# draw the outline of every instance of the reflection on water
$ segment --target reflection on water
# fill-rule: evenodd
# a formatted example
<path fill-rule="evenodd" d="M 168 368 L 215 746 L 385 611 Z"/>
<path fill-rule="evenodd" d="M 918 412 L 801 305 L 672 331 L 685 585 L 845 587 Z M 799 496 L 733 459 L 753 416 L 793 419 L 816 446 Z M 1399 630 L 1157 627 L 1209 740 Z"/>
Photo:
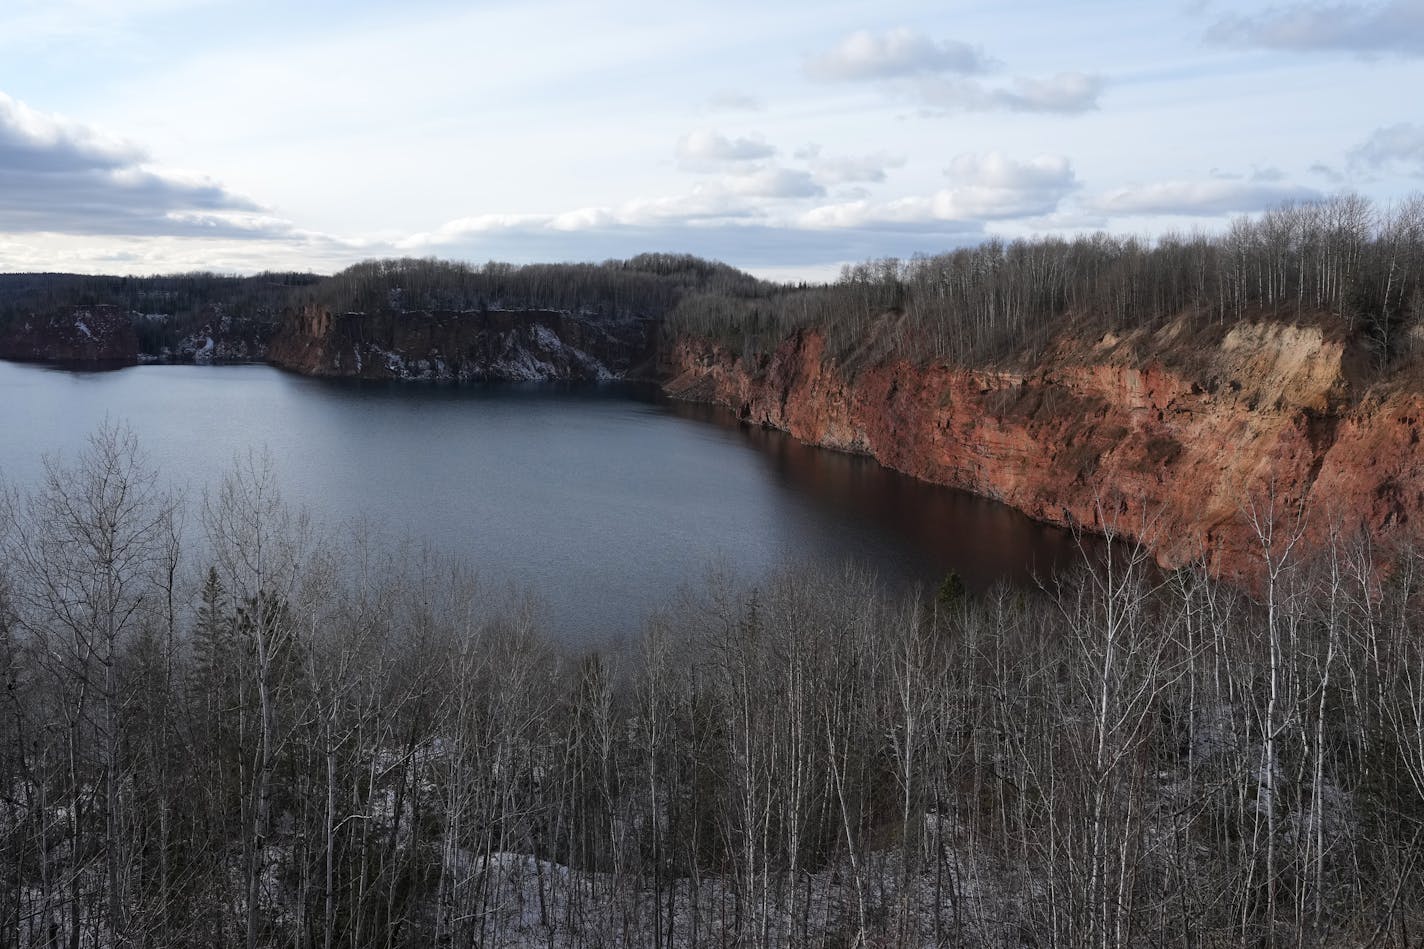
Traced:
<path fill-rule="evenodd" d="M 468 561 L 494 585 L 528 585 L 546 602 L 556 633 L 575 643 L 632 633 L 681 586 L 695 584 L 714 562 L 751 581 L 789 563 L 867 564 L 891 584 L 934 586 L 952 569 L 974 590 L 1001 580 L 1021 583 L 1076 557 L 1073 538 L 992 502 L 923 483 L 883 468 L 870 459 L 809 447 L 781 433 L 743 425 L 721 409 L 668 401 L 651 388 L 634 386 L 432 385 L 315 380 L 264 367 L 147 366 L 106 373 L 74 373 L 0 362 L 0 474 L 22 488 L 38 480 L 44 453 L 75 455 L 87 434 L 108 416 L 128 423 L 165 479 L 199 497 L 245 451 L 269 449 L 286 496 L 328 522 L 360 518 Z"/>
<path fill-rule="evenodd" d="M 679 416 L 737 431 L 745 443 L 769 460 L 774 475 L 785 485 L 817 503 L 832 516 L 893 535 L 903 546 L 895 574 L 933 584 L 953 570 L 970 590 L 983 590 L 1001 581 L 1027 585 L 1083 560 L 1080 542 L 1069 531 L 1034 521 L 1013 508 L 968 493 L 924 482 L 884 467 L 869 457 L 810 446 L 778 430 L 746 424 L 724 409 L 707 405 L 670 401 L 667 406 Z M 1084 541 L 1090 553 L 1098 545 L 1096 538 Z"/>

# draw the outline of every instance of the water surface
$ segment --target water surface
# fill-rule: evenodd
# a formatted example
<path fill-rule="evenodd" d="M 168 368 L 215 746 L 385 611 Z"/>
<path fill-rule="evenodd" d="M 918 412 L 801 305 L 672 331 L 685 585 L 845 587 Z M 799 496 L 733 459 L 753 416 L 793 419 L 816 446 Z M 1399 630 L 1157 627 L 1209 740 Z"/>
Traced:
<path fill-rule="evenodd" d="M 723 410 L 668 401 L 649 388 L 632 386 L 438 385 L 316 380 L 265 367 L 145 366 L 95 374 L 0 362 L 0 475 L 23 489 L 37 480 L 45 453 L 74 457 L 89 433 L 107 417 L 128 423 L 161 476 L 199 496 L 248 449 L 270 449 L 285 497 L 327 521 L 361 518 L 470 561 L 487 581 L 530 586 L 547 604 L 556 634 L 572 642 L 589 642 L 636 632 L 648 614 L 717 562 L 752 580 L 791 562 L 869 565 L 892 585 L 935 584 L 951 569 L 977 589 L 1003 578 L 1017 583 L 1075 556 L 1071 537 L 996 503 L 911 479 L 866 458 L 806 446 L 783 434 L 742 425 Z"/>

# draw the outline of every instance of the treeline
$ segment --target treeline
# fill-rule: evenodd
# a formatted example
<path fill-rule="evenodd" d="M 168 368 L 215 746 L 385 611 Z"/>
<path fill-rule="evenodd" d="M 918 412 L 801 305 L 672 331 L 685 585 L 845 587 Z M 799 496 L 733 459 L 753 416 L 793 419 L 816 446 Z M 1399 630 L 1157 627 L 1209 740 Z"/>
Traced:
<path fill-rule="evenodd" d="M 486 309 L 541 309 L 579 313 L 593 318 L 661 320 L 686 294 L 755 295 L 769 286 L 729 266 L 686 255 L 648 253 L 626 260 L 611 260 L 598 264 L 571 263 L 518 265 L 490 262 L 479 266 L 431 259 L 366 260 L 329 277 L 299 273 L 269 273 L 246 277 L 201 273 L 148 277 L 115 277 L 62 274 L 0 274 L 0 334 L 14 320 L 95 304 L 115 305 L 134 315 L 142 352 L 156 355 L 199 333 L 212 333 L 265 345 L 285 314 L 298 307 L 315 304 L 339 312 L 468 311 Z"/>
<path fill-rule="evenodd" d="M 682 254 L 651 254 L 594 264 L 472 264 L 411 258 L 364 261 L 330 277 L 301 274 L 266 274 L 245 278 L 203 274 L 140 278 L 38 274 L 0 275 L 0 325 L 19 316 L 78 304 L 113 303 L 136 313 L 167 315 L 139 325 L 143 349 L 152 353 L 210 325 L 215 315 L 272 329 L 288 308 L 315 304 L 340 312 L 399 312 L 421 310 L 552 309 L 608 319 L 665 320 L 667 337 L 688 334 L 715 337 L 742 354 L 764 353 L 797 329 L 816 328 L 827 335 L 837 355 L 865 360 L 889 357 L 969 363 L 1034 357 L 1055 334 L 1069 327 L 1084 335 L 1154 327 L 1166 319 L 1185 318 L 1201 326 L 1220 326 L 1251 318 L 1336 319 L 1383 367 L 1407 351 L 1424 310 L 1424 194 L 1382 208 L 1357 195 L 1344 194 L 1322 201 L 1281 206 L 1255 218 L 1239 218 L 1224 234 L 1168 234 L 1153 240 L 1098 234 L 1071 239 L 993 240 L 947 253 L 849 265 L 834 284 L 793 286 L 762 281 L 729 266 Z"/>
<path fill-rule="evenodd" d="M 672 332 L 715 336 L 746 353 L 764 351 L 798 328 L 813 327 L 824 331 L 841 354 L 869 346 L 872 356 L 890 354 L 917 360 L 941 359 L 970 363 L 1032 353 L 1068 323 L 1084 334 L 1152 327 L 1166 319 L 1185 315 L 1201 324 L 1220 324 L 1264 315 L 1294 317 L 1336 316 L 1384 363 L 1408 347 L 1407 334 L 1424 313 L 1424 194 L 1381 209 L 1358 195 L 1346 194 L 1319 202 L 1284 205 L 1256 218 L 1238 218 L 1224 235 L 1165 235 L 1154 241 L 1097 234 L 1073 239 L 990 240 L 975 247 L 908 260 L 887 259 L 846 267 L 831 286 L 796 290 L 769 287 L 735 295 L 691 294 L 668 319 Z"/>
<path fill-rule="evenodd" d="M 313 286 L 299 298 L 341 312 L 398 312 L 420 310 L 551 309 L 612 318 L 661 319 L 683 296 L 694 290 L 715 295 L 755 292 L 764 284 L 729 266 L 686 255 L 649 253 L 626 260 L 612 260 L 597 264 L 572 263 L 515 265 L 493 261 L 482 265 L 414 258 L 365 261 L 349 268 Z"/>
<path fill-rule="evenodd" d="M 0 928 L 16 946 L 923 945 L 1194 946 L 1415 945 L 1424 917 L 1424 669 L 1419 558 L 1404 551 L 1384 581 L 1366 544 L 1345 538 L 1312 561 L 1297 557 L 1299 518 L 1264 496 L 1242 502 L 1260 537 L 1262 591 L 1250 598 L 1185 569 L 1163 577 L 1138 549 L 1111 546 L 1105 561 L 1040 593 L 1004 591 L 969 600 L 948 583 L 937 600 L 888 597 L 866 576 L 787 573 L 746 586 L 720 581 L 669 605 L 627 648 L 576 655 L 545 638 L 531 605 L 487 592 L 457 566 L 357 537 L 322 534 L 283 504 L 268 467 L 249 459 L 204 498 L 184 504 L 160 489 L 129 434 L 106 428 L 71 465 L 52 464 L 41 484 L 0 504 Z"/>
<path fill-rule="evenodd" d="M 156 355 L 166 349 L 175 350 L 184 339 L 201 332 L 224 333 L 262 343 L 274 333 L 295 289 L 311 285 L 320 279 L 317 275 L 298 273 L 265 273 L 247 277 L 200 272 L 163 276 L 134 277 L 36 273 L 0 274 L 0 334 L 13 321 L 37 315 L 42 317 L 79 306 L 114 305 L 133 315 L 141 352 Z"/>

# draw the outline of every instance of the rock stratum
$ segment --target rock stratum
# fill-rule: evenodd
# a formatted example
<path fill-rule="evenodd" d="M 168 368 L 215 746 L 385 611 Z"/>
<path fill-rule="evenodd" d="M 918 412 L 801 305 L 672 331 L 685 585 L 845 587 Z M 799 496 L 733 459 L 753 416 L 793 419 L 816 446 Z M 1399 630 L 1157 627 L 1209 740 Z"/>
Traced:
<path fill-rule="evenodd" d="M 1330 320 L 1296 322 L 1264 319 L 1205 329 L 1185 317 L 1151 330 L 1083 339 L 1066 330 L 1028 370 L 976 369 L 831 354 L 823 335 L 811 329 L 791 334 L 772 352 L 746 360 L 708 339 L 681 338 L 663 356 L 667 391 L 676 397 L 723 404 L 747 422 L 781 429 L 808 443 L 865 454 L 916 477 L 994 498 L 1047 522 L 1114 530 L 1144 540 L 1164 567 L 1200 560 L 1217 575 L 1249 582 L 1262 576 L 1263 550 L 1258 524 L 1273 523 L 1278 553 L 1288 537 L 1300 532 L 1303 546 L 1320 548 L 1330 531 L 1367 529 L 1373 539 L 1413 538 L 1424 523 L 1424 392 L 1417 366 L 1381 376 Z M 878 332 L 895 332 L 888 316 Z"/>
<path fill-rule="evenodd" d="M 657 336 L 656 321 L 630 318 L 603 318 L 553 310 L 418 311 L 359 313 L 335 313 L 321 306 L 307 306 L 289 315 L 268 348 L 268 360 L 276 366 L 311 375 L 382 379 L 541 381 L 587 381 L 628 378 L 650 364 Z"/>
<path fill-rule="evenodd" d="M 339 312 L 310 303 L 288 311 L 272 339 L 217 314 L 153 360 L 201 362 L 261 359 L 303 374 L 378 379 L 568 381 L 656 377 L 673 397 L 725 405 L 746 422 L 781 429 L 810 444 L 865 454 L 918 478 L 994 498 L 1043 521 L 1125 533 L 1143 539 L 1165 567 L 1200 560 L 1216 575 L 1250 581 L 1262 574 L 1260 524 L 1274 516 L 1278 540 L 1292 533 L 1292 512 L 1304 508 L 1303 546 L 1321 548 L 1331 530 L 1365 530 L 1374 541 L 1419 539 L 1424 523 L 1424 340 L 1410 340 L 1386 373 L 1355 331 L 1335 316 L 1286 318 L 1264 313 L 1257 318 L 1217 324 L 1190 315 L 1118 335 L 1065 319 L 1057 336 L 1035 352 L 992 367 L 921 362 L 893 355 L 907 330 L 893 313 L 880 318 L 849 351 L 837 351 L 816 328 L 793 332 L 771 350 L 747 357 L 710 337 L 660 337 L 658 320 L 553 309 Z M 0 358 L 91 366 L 123 366 L 140 361 L 139 317 L 116 306 L 83 306 L 15 320 L 0 337 Z"/>
<path fill-rule="evenodd" d="M 259 362 L 266 359 L 266 339 L 271 335 L 270 326 L 225 317 L 220 306 L 209 308 L 198 316 L 207 318 L 169 345 L 155 345 L 155 335 L 167 333 L 172 315 L 139 313 L 115 305 L 67 306 L 46 314 L 31 314 L 9 321 L 0 331 L 0 359 L 56 364 L 79 368 L 117 368 L 143 363 L 193 363 L 202 365 Z"/>
<path fill-rule="evenodd" d="M 0 336 L 0 359 L 97 367 L 118 367 L 136 364 L 138 360 L 138 337 L 130 315 L 119 307 L 98 305 L 69 308 L 46 316 L 30 316 L 13 322 Z"/>

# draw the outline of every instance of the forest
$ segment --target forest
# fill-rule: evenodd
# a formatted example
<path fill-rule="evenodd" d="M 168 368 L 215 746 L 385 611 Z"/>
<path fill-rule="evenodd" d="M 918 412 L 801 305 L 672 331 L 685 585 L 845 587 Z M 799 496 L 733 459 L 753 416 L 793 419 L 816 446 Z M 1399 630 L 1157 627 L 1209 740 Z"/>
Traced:
<path fill-rule="evenodd" d="M 284 503 L 270 460 L 250 455 L 198 495 L 174 494 L 123 425 L 107 424 L 77 457 L 51 460 L 38 483 L 0 487 L 0 930 L 23 947 L 812 946 L 1415 946 L 1424 925 L 1424 552 L 1340 528 L 1325 545 L 1301 540 L 1312 514 L 1263 485 L 1244 491 L 1236 514 L 1255 540 L 1255 586 L 1229 586 L 1196 564 L 1165 573 L 1152 562 L 1153 525 L 1100 518 L 1112 542 L 1086 545 L 1081 568 L 1028 587 L 969 594 L 951 576 L 935 591 L 891 593 L 864 571 L 819 572 L 789 564 L 775 576 L 737 578 L 712 571 L 611 647 L 579 651 L 549 634 L 538 593 L 490 588 L 461 563 L 368 530 L 318 523 Z M 856 264 L 831 286 L 777 286 L 693 257 L 661 254 L 589 265 L 469 265 L 415 260 L 366 262 L 332 276 L 116 278 L 16 275 L 0 278 L 0 317 L 73 300 L 121 303 L 137 312 L 279 314 L 307 304 L 349 310 L 552 308 L 616 319 L 662 319 L 666 336 L 713 336 L 741 354 L 766 353 L 788 334 L 815 328 L 841 353 L 876 344 L 875 358 L 978 363 L 1031 360 L 1060 333 L 1097 334 L 1183 318 L 1208 328 L 1250 319 L 1333 320 L 1383 374 L 1411 365 L 1424 315 L 1424 196 L 1384 209 L 1348 195 L 1239 220 L 1223 235 L 994 241 L 932 257 Z"/>
<path fill-rule="evenodd" d="M 769 351 L 790 333 L 811 328 L 824 332 L 842 357 L 863 348 L 887 313 L 900 317 L 874 350 L 879 357 L 976 365 L 1002 362 L 1033 363 L 1057 334 L 1119 332 L 1184 317 L 1209 328 L 1257 318 L 1296 319 L 1336 317 L 1385 370 L 1413 345 L 1411 333 L 1424 315 L 1424 192 L 1385 208 L 1349 192 L 1323 200 L 1283 205 L 1258 216 L 1237 218 L 1224 233 L 1164 234 L 1153 239 L 1096 234 L 1070 238 L 996 239 L 944 253 L 845 265 L 838 280 L 827 284 L 782 284 L 761 280 L 724 264 L 677 253 L 652 253 L 600 263 L 478 264 L 411 258 L 363 261 L 331 276 L 285 273 L 239 277 L 204 273 L 159 277 L 92 277 L 58 274 L 0 274 L 0 331 L 9 320 L 77 305 L 113 304 L 149 318 L 138 320 L 141 352 L 155 354 L 225 315 L 264 343 L 287 313 L 308 305 L 340 312 L 388 312 L 548 309 L 613 320 L 660 320 L 667 340 L 690 334 L 716 338 L 743 355 Z"/>
<path fill-rule="evenodd" d="M 1323 201 L 1281 205 L 1258 217 L 1238 217 L 1224 234 L 1166 234 L 1153 239 L 1096 234 L 1074 238 L 992 239 L 973 247 L 904 261 L 891 258 L 845 266 L 838 281 L 822 287 L 754 287 L 750 293 L 688 293 L 668 316 L 668 333 L 714 336 L 744 355 L 767 351 L 799 328 L 821 329 L 841 355 L 863 346 L 882 315 L 902 316 L 881 345 L 881 356 L 972 365 L 1008 361 L 1031 365 L 1057 333 L 1086 337 L 1152 326 L 1183 316 L 1202 326 L 1222 326 L 1248 319 L 1310 319 L 1335 315 L 1372 352 L 1379 367 L 1388 367 L 1410 346 L 1409 333 L 1424 316 L 1424 193 L 1385 208 L 1348 192 Z"/>
<path fill-rule="evenodd" d="M 170 493 L 129 431 L 112 423 L 94 432 L 81 456 L 51 460 L 39 484 L 0 497 L 0 769 L 0 928 L 19 946 L 944 946 L 1410 946 L 1424 925 L 1424 673 L 1419 552 L 1374 550 L 1367 536 L 1341 534 L 1319 554 L 1301 554 L 1302 512 L 1264 491 L 1241 506 L 1258 539 L 1262 586 L 1248 595 L 1197 570 L 1158 571 L 1141 545 L 1111 542 L 1073 574 L 971 596 L 950 578 L 939 590 L 892 596 L 865 573 L 797 570 L 742 582 L 711 572 L 613 648 L 574 651 L 546 635 L 536 597 L 487 589 L 459 563 L 355 529 L 319 525 L 284 503 L 269 460 L 249 455 L 199 497 Z"/>
<path fill-rule="evenodd" d="M 223 325 L 226 333 L 262 344 L 275 332 L 296 288 L 309 285 L 321 279 L 315 275 L 296 273 L 267 273 L 246 277 L 209 273 L 196 273 L 146 277 L 91 276 L 70 274 L 20 274 L 0 274 L 0 334 L 11 322 L 32 315 L 44 316 L 79 306 L 116 305 L 128 312 L 138 335 L 139 353 L 155 356 L 177 350 L 184 338 L 201 333 L 218 333 Z"/>

